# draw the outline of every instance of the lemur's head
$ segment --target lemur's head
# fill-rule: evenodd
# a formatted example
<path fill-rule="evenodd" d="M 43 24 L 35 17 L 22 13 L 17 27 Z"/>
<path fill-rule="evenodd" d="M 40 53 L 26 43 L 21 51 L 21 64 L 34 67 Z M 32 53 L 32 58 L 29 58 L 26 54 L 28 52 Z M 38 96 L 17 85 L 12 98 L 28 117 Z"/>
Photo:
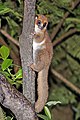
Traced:
<path fill-rule="evenodd" d="M 41 15 L 37 15 L 35 18 L 35 31 L 36 33 L 45 32 L 46 28 L 47 30 L 48 21 L 46 17 L 47 16 Z"/>

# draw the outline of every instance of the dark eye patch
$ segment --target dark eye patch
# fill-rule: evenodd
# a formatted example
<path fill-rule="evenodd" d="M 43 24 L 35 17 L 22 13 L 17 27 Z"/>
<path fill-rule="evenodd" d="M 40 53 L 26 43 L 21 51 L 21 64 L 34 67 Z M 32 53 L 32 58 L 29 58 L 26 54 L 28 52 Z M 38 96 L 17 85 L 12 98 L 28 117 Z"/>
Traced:
<path fill-rule="evenodd" d="M 40 25 L 41 23 L 41 21 L 39 19 L 37 22 L 37 25 Z"/>
<path fill-rule="evenodd" d="M 43 27 L 45 27 L 47 23 L 45 22 L 43 25 Z"/>

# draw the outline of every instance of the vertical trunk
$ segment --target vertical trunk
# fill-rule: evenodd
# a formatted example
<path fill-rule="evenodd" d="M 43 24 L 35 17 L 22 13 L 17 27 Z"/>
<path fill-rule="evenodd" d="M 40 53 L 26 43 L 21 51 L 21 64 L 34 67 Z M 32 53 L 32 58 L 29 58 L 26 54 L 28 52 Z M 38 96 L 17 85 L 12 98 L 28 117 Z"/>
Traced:
<path fill-rule="evenodd" d="M 34 29 L 34 24 L 35 8 L 35 0 L 30 0 L 32 1 L 28 0 L 25 0 L 24 3 L 24 13 L 23 24 L 23 28 L 22 33 L 20 37 L 20 52 L 22 65 L 23 73 L 23 93 L 28 100 L 32 103 L 36 102 L 35 101 L 35 80 L 34 73 L 30 68 L 29 66 L 32 62 L 32 37 L 31 33 L 33 33 Z"/>

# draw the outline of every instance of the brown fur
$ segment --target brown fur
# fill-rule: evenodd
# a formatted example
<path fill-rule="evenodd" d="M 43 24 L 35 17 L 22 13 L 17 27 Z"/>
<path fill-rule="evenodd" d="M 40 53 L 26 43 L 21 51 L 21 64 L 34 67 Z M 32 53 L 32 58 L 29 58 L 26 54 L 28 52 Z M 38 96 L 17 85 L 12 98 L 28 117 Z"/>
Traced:
<path fill-rule="evenodd" d="M 35 108 L 36 112 L 40 112 L 43 108 L 46 102 L 47 102 L 48 94 L 48 72 L 52 57 L 53 52 L 51 51 L 53 51 L 52 46 L 52 44 L 47 32 L 46 29 L 43 29 L 40 33 L 36 34 L 38 33 L 35 33 L 34 38 L 33 42 L 34 41 L 37 43 L 44 41 L 44 42 L 45 43 L 41 44 L 40 49 L 35 50 L 35 53 L 34 62 L 31 66 L 32 69 L 38 72 L 38 80 L 37 78 L 38 86 L 38 91 L 37 89 L 38 93 L 38 99 L 35 104 Z M 42 23 L 46 22 L 46 24 L 47 22 L 48 24 L 47 19 L 45 16 L 41 15 L 38 16 L 40 17 L 36 20 L 35 24 L 36 24 L 38 19 L 41 19 Z"/>
<path fill-rule="evenodd" d="M 48 96 L 48 82 L 47 78 L 48 72 L 49 67 L 47 67 L 45 68 L 39 72 L 37 82 L 38 80 L 38 99 L 35 104 L 35 109 L 38 114 L 43 108 L 47 100 Z"/>

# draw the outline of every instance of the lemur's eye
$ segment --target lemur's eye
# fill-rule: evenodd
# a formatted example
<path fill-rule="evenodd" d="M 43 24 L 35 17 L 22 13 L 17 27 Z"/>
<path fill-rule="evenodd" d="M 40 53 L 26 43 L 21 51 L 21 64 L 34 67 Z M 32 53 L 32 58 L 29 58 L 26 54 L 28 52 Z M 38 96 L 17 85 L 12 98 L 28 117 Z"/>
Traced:
<path fill-rule="evenodd" d="M 41 23 L 41 21 L 39 19 L 37 23 L 39 26 Z"/>
<path fill-rule="evenodd" d="M 45 27 L 47 23 L 45 22 L 43 25 L 43 27 Z"/>

